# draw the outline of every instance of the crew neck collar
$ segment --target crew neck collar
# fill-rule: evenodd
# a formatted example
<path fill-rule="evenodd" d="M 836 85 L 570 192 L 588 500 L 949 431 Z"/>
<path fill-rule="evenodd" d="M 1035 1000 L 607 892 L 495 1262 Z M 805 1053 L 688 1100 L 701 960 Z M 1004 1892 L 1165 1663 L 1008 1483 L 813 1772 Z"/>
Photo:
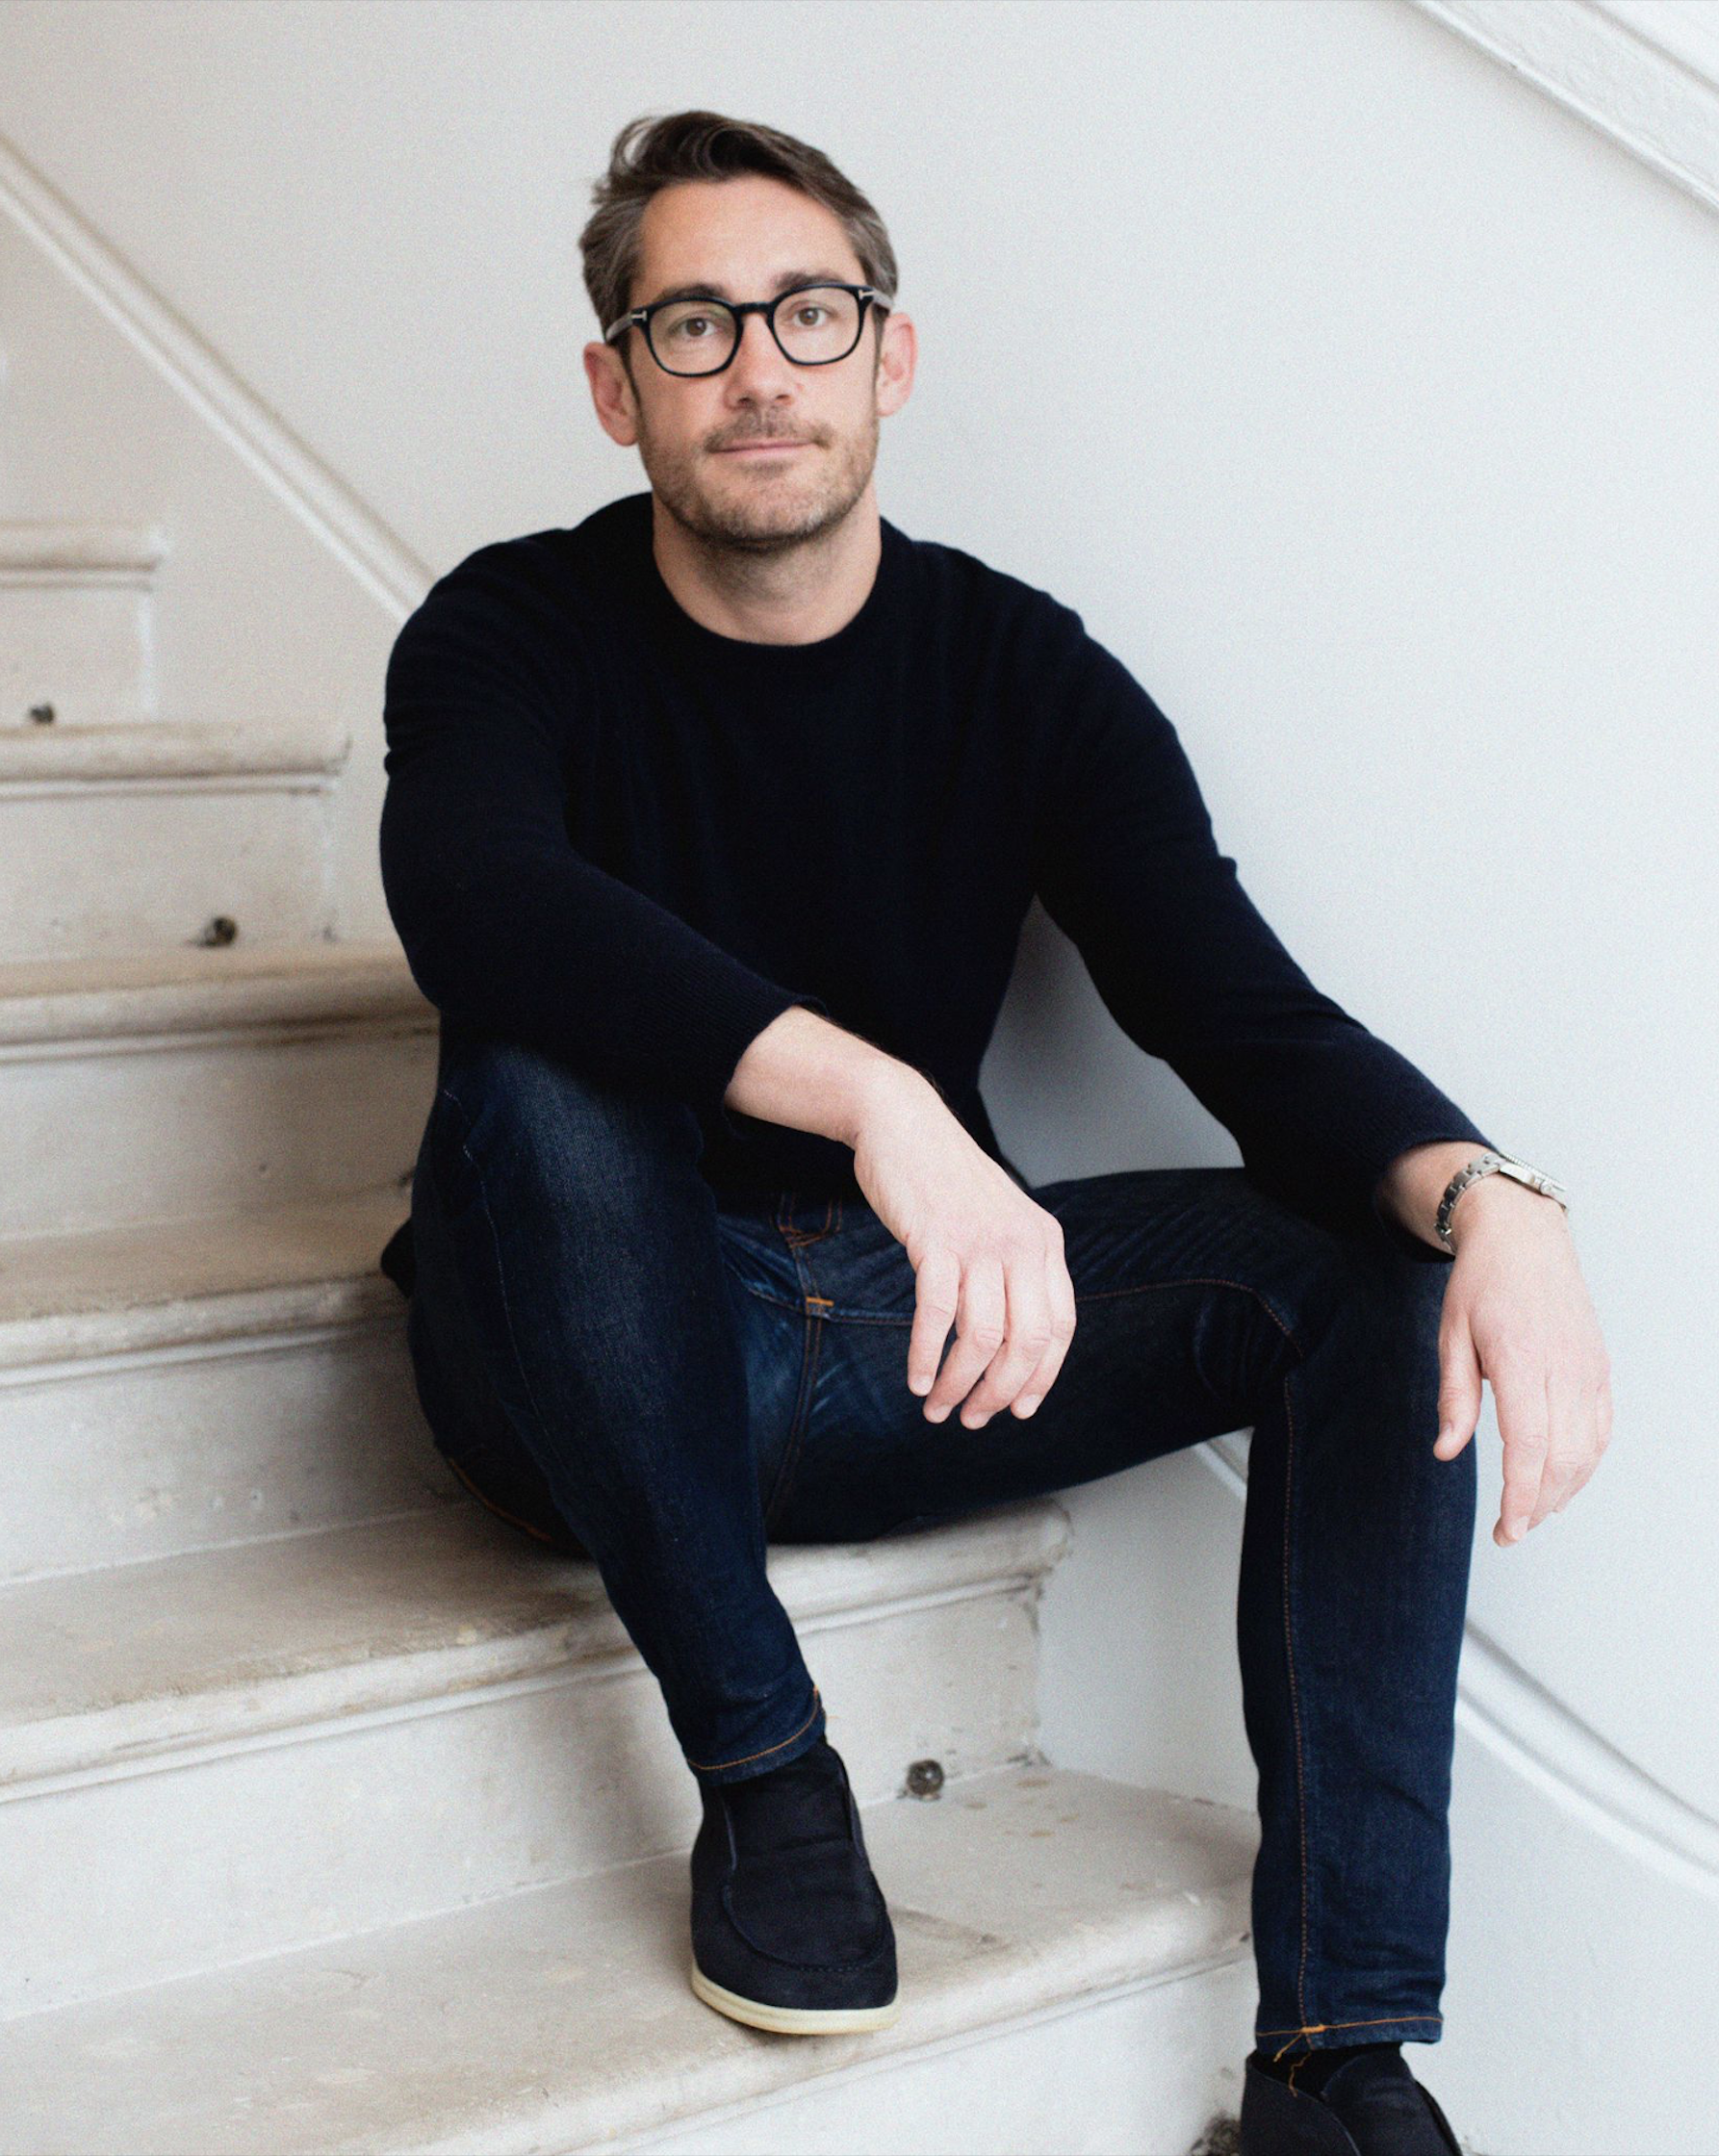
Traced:
<path fill-rule="evenodd" d="M 806 643 L 773 643 L 731 636 L 706 627 L 686 611 L 666 583 L 654 554 L 651 494 L 642 495 L 637 567 L 646 605 L 656 627 L 682 651 L 710 666 L 724 666 L 772 678 L 787 678 L 809 672 L 825 673 L 870 646 L 891 607 L 900 578 L 908 539 L 886 519 L 880 517 L 881 556 L 869 592 L 856 614 L 834 634 Z"/>

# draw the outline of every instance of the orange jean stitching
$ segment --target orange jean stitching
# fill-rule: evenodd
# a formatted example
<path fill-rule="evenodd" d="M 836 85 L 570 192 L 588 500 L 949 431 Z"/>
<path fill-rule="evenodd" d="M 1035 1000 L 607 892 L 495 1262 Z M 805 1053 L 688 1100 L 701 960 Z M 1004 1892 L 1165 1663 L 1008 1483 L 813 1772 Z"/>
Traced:
<path fill-rule="evenodd" d="M 1375 2017 L 1369 2019 L 1305 2025 L 1301 2028 L 1287 2031 L 1279 2029 L 1254 2031 L 1256 2041 L 1263 2039 L 1287 2034 L 1292 2041 L 1297 2036 L 1353 2027 L 1393 2025 L 1401 2022 L 1430 2022 L 1436 2025 L 1442 2023 L 1442 2016 L 1406 2015 Z M 1285 2042 L 1273 2055 L 1273 2064 L 1291 2047 Z"/>
<path fill-rule="evenodd" d="M 790 1737 L 752 1755 L 725 1762 L 707 1762 L 688 1761 L 689 1765 L 714 1772 L 717 1768 L 748 1763 L 755 1758 L 764 1757 L 795 1740 L 816 1717 L 818 1711 L 819 1694 L 815 1681 L 812 1688 L 814 1704 L 812 1711 L 797 1731 L 791 1733 Z"/>
<path fill-rule="evenodd" d="M 547 1530 L 506 1510 L 482 1491 L 459 1463 L 445 1453 L 446 1463 L 480 1502 L 500 1518 L 546 1543 L 555 1546 L 555 1537 Z"/>
<path fill-rule="evenodd" d="M 806 1230 L 790 1224 L 783 1230 L 792 1247 L 798 1248 L 823 1239 L 832 1229 L 836 1201 L 834 1194 L 827 1201 L 825 1220 L 816 1230 Z"/>

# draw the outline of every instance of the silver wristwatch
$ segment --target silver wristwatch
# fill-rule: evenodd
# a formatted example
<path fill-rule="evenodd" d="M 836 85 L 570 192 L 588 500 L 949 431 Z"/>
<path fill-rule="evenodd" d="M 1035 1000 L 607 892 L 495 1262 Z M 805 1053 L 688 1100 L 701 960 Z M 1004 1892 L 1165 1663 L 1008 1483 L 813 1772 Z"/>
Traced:
<path fill-rule="evenodd" d="M 1522 1160 L 1488 1149 L 1475 1157 L 1451 1179 L 1441 1199 L 1435 1221 L 1435 1231 L 1446 1247 L 1454 1254 L 1455 1246 L 1450 1234 L 1450 1219 L 1457 1199 L 1470 1184 L 1490 1173 L 1501 1172 L 1555 1200 L 1568 1213 L 1566 1188 Z"/>

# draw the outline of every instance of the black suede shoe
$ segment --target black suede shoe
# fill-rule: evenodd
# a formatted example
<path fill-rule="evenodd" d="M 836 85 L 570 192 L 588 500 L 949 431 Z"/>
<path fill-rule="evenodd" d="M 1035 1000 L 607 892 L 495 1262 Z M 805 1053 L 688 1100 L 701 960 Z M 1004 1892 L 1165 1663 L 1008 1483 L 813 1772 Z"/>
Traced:
<path fill-rule="evenodd" d="M 1247 2059 L 1238 2143 L 1241 2156 L 1461 2156 L 1460 2146 L 1441 2108 L 1396 2051 L 1375 2049 L 1358 2054 L 1332 2072 L 1319 2095 L 1294 2089 Z"/>
<path fill-rule="evenodd" d="M 705 1813 L 691 1855 L 692 1989 L 703 2001 L 739 2022 L 785 2034 L 841 2033 L 887 2026 L 899 2016 L 895 1941 L 889 1914 L 865 1852 L 860 1813 L 840 1757 L 823 1736 L 816 1746 L 783 1766 L 742 1782 L 700 1784 Z"/>

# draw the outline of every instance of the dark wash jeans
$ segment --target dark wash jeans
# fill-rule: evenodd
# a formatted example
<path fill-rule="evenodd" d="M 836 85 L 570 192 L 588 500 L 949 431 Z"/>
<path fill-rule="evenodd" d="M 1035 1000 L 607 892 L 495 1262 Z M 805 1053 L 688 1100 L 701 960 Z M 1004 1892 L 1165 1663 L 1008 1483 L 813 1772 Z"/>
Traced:
<path fill-rule="evenodd" d="M 905 1379 L 915 1279 L 905 1250 L 859 1196 L 721 1195 L 701 1175 L 702 1127 L 684 1103 L 601 1089 L 535 1049 L 485 1041 L 446 1056 L 416 1168 L 411 1210 L 417 1261 L 407 1333 L 419 1395 L 437 1447 L 482 1502 L 550 1547 L 595 1560 L 616 1611 L 660 1685 L 672 1727 L 695 1777 L 738 1780 L 797 1757 L 825 1730 L 824 1706 L 765 1568 L 765 1543 L 864 1540 L 1073 1486 L 1225 1432 L 1252 1427 L 1236 1619 L 1247 1739 L 1256 1764 L 1262 1838 L 1251 1886 L 1259 2043 L 1270 2049 L 1441 2037 L 1454 1701 L 1475 1505 L 1475 1449 L 1436 1461 L 1437 1325 L 1448 1268 L 1405 1257 L 1376 1224 L 1354 1232 L 1319 1225 L 1260 1192 L 1240 1168 L 1125 1170 L 1037 1186 L 1031 1195 L 1060 1219 L 1079 1316 L 1062 1372 L 1033 1417 L 929 1424 Z"/>

